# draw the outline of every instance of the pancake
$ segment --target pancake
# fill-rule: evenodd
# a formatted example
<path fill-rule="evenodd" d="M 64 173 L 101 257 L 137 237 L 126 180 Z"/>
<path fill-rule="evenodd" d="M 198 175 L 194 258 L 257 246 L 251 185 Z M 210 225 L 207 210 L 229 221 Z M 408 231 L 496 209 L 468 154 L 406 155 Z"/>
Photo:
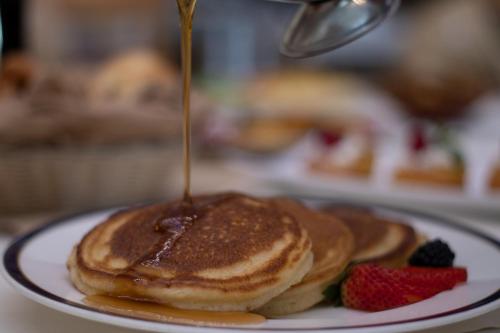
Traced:
<path fill-rule="evenodd" d="M 245 122 L 239 129 L 238 134 L 228 140 L 231 145 L 237 148 L 257 153 L 270 153 L 285 149 L 304 137 L 307 132 L 311 128 L 311 124 L 306 121 L 290 119 L 255 119 Z"/>
<path fill-rule="evenodd" d="M 337 72 L 314 71 L 304 70 L 279 70 L 281 71 L 260 73 L 248 82 L 243 88 L 241 99 L 251 116 L 258 118 L 300 119 L 312 120 L 321 124 L 329 124 L 348 123 L 362 119 L 371 118 L 358 101 L 361 97 L 372 96 L 377 94 L 374 88 L 365 81 L 354 75 Z"/>
<path fill-rule="evenodd" d="M 273 299 L 256 311 L 268 317 L 274 317 L 299 312 L 310 308 L 324 299 L 323 291 L 339 277 L 350 261 L 354 250 L 354 239 L 348 228 L 339 220 L 335 217 L 312 210 L 301 204 L 290 199 L 281 198 L 273 200 L 278 207 L 288 212 L 299 221 L 307 231 L 312 241 L 312 251 L 314 255 L 314 262 L 312 268 L 300 283 L 296 284 L 282 294 Z"/>
<path fill-rule="evenodd" d="M 345 154 L 341 155 L 343 160 L 342 163 L 339 163 L 326 154 L 323 153 L 310 161 L 309 168 L 312 172 L 322 174 L 336 176 L 334 175 L 344 176 L 365 177 L 369 177 L 372 172 L 375 155 L 372 148 L 365 148 L 359 155 L 348 164 L 344 164 L 345 159 L 344 158 Z"/>
<path fill-rule="evenodd" d="M 459 167 L 453 166 L 437 166 L 428 168 L 408 167 L 403 166 L 397 170 L 394 177 L 397 183 L 402 183 L 424 185 L 452 187 L 463 187 L 465 183 L 466 173 L 466 169 L 460 165 Z"/>
<path fill-rule="evenodd" d="M 495 190 L 500 189 L 500 164 L 499 164 L 492 173 L 489 184 L 491 189 Z"/>
<path fill-rule="evenodd" d="M 412 227 L 404 223 L 387 219 L 376 215 L 367 209 L 337 206 L 325 208 L 324 211 L 342 220 L 354 235 L 355 243 L 355 253 L 353 257 L 353 261 L 358 262 L 366 262 L 377 263 L 385 266 L 394 267 L 404 266 L 409 257 L 420 243 L 422 237 L 418 235 Z"/>
<path fill-rule="evenodd" d="M 306 231 L 293 216 L 281 210 L 272 202 L 234 193 L 195 197 L 189 207 L 179 201 L 126 210 L 115 214 L 89 232 L 74 249 L 68 261 L 71 280 L 79 290 L 88 295 L 120 296 L 166 304 L 177 308 L 216 311 L 248 311 L 259 307 L 301 280 L 311 267 L 313 259 L 310 240 Z"/>

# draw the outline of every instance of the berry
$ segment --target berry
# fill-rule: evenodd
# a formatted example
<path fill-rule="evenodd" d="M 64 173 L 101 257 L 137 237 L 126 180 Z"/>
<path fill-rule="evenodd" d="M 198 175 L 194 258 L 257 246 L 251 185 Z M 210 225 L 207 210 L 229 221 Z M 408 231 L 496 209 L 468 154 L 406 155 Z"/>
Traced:
<path fill-rule="evenodd" d="M 414 126 L 411 133 L 410 142 L 411 148 L 414 153 L 418 153 L 426 149 L 428 145 L 424 128 L 421 126 L 417 125 L 415 126 Z"/>
<path fill-rule="evenodd" d="M 347 307 L 359 310 L 370 311 L 380 311 L 398 307 L 418 302 L 431 297 L 443 291 L 451 289 L 457 284 L 467 281 L 467 271 L 463 268 L 421 268 L 413 267 L 393 269 L 371 264 L 361 264 L 353 267 L 348 276 L 341 286 L 341 293 L 342 303 Z"/>
<path fill-rule="evenodd" d="M 327 147 L 332 147 L 337 145 L 342 139 L 342 135 L 340 132 L 330 131 L 320 131 L 319 133 L 319 137 L 322 144 Z"/>
<path fill-rule="evenodd" d="M 433 279 L 434 287 L 438 288 L 451 288 L 455 285 L 456 281 L 467 281 L 467 272 L 465 269 L 455 268 L 457 269 L 445 268 L 439 268 L 417 267 L 409 266 L 401 269 L 409 274 L 408 279 L 409 283 L 414 284 L 427 285 L 429 280 Z"/>
<path fill-rule="evenodd" d="M 453 266 L 453 262 L 455 258 L 455 254 L 446 243 L 441 240 L 437 239 L 426 243 L 418 248 L 412 255 L 409 260 L 409 264 L 413 266 L 434 267 L 449 267 Z"/>

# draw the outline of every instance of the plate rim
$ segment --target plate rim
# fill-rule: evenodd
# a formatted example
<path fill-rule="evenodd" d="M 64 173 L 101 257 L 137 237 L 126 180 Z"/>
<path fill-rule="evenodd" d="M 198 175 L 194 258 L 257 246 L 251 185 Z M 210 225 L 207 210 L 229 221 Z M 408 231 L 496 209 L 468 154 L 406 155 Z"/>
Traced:
<path fill-rule="evenodd" d="M 227 332 L 249 332 L 253 331 L 264 332 L 283 332 L 292 330 L 284 328 L 261 328 L 257 326 L 236 327 L 232 326 L 210 327 L 201 327 L 188 324 L 179 324 L 140 319 L 125 315 L 119 315 L 97 309 L 68 300 L 40 287 L 29 279 L 22 270 L 20 264 L 20 256 L 24 248 L 32 240 L 43 233 L 56 228 L 60 225 L 73 223 L 82 217 L 116 211 L 131 206 L 111 206 L 113 207 L 86 210 L 56 218 L 12 240 L 5 250 L 2 256 L 2 272 L 7 281 L 24 296 L 43 305 L 68 314 L 118 326 L 131 327 L 115 322 L 111 322 L 105 319 L 110 317 L 128 321 L 134 328 L 155 330 L 151 327 L 147 328 L 139 324 L 143 322 L 145 326 L 156 324 L 161 324 L 171 328 L 184 329 L 223 330 Z M 427 323 L 426 328 L 437 327 L 473 318 L 489 312 L 500 307 L 500 288 L 493 293 L 478 301 L 459 308 L 427 316 L 378 324 L 358 325 L 339 327 L 334 326 L 317 328 L 296 328 L 292 331 L 300 332 L 311 331 L 324 332 L 329 331 L 336 332 L 369 329 L 373 330 L 399 327 L 397 331 L 405 331 L 402 326 L 406 326 L 406 331 L 414 329 L 415 325 Z M 311 196 L 295 196 L 295 198 L 308 202 L 312 201 L 319 204 L 340 205 L 390 211 L 396 213 L 400 213 L 423 219 L 456 230 L 467 233 L 485 241 L 500 251 L 500 240 L 472 227 L 464 225 L 449 217 L 412 209 L 383 204 L 359 202 Z M 463 317 L 455 321 L 451 319 L 457 316 Z M 435 321 L 439 321 L 435 325 L 431 324 Z"/>

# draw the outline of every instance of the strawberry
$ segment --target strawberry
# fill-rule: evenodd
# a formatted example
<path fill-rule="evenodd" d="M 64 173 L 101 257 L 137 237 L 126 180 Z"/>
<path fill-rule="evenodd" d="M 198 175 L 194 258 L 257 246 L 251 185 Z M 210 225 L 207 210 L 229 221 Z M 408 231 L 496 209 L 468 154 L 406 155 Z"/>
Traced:
<path fill-rule="evenodd" d="M 423 151 L 427 148 L 428 144 L 425 131 L 423 127 L 420 125 L 415 125 L 412 129 L 412 131 L 410 135 L 410 144 L 411 148 L 414 153 L 418 153 Z"/>
<path fill-rule="evenodd" d="M 393 269 L 371 264 L 361 264 L 353 267 L 342 285 L 340 290 L 342 302 L 345 306 L 350 308 L 367 311 L 380 311 L 410 304 L 429 298 L 443 291 L 453 288 L 457 284 L 467 281 L 467 271 L 463 268 L 433 268 L 411 267 Z"/>
<path fill-rule="evenodd" d="M 333 147 L 337 145 L 342 139 L 342 133 L 341 133 L 337 131 L 320 131 L 319 134 L 319 138 L 322 144 L 326 147 Z"/>
<path fill-rule="evenodd" d="M 409 274 L 407 278 L 410 284 L 414 284 L 437 288 L 438 289 L 445 288 L 452 289 L 456 284 L 467 281 L 467 270 L 463 268 L 430 268 L 416 267 L 408 266 L 400 270 Z"/>

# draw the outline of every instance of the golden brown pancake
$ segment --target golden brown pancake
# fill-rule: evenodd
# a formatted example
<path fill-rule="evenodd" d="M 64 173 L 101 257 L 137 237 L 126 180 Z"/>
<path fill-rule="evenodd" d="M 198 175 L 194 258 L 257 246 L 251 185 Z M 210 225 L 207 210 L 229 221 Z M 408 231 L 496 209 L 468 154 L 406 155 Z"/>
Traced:
<path fill-rule="evenodd" d="M 378 220 L 373 217 L 368 210 L 364 210 L 344 207 L 334 207 L 326 209 L 326 212 L 330 213 L 342 220 L 354 235 L 355 243 L 355 251 L 354 260 L 359 260 L 359 257 L 364 257 L 363 253 L 368 252 L 383 240 L 388 228 L 388 223 L 383 220 Z"/>
<path fill-rule="evenodd" d="M 402 183 L 416 184 L 440 186 L 463 187 L 465 182 L 466 171 L 464 167 L 443 167 L 438 166 L 426 169 L 407 167 L 402 167 L 397 170 L 394 177 L 397 182 Z"/>
<path fill-rule="evenodd" d="M 75 248 L 68 261 L 71 279 L 78 289 L 88 295 L 98 295 L 121 296 L 167 304 L 178 308 L 220 311 L 248 311 L 259 307 L 301 280 L 312 265 L 311 242 L 305 230 L 293 216 L 279 209 L 275 203 L 239 194 L 231 194 L 195 197 L 192 206 L 187 207 L 180 201 L 126 210 L 115 214 L 89 232 Z"/>
<path fill-rule="evenodd" d="M 305 310 L 324 300 L 323 291 L 339 277 L 350 261 L 354 250 L 354 239 L 348 228 L 337 218 L 311 209 L 291 199 L 280 198 L 273 200 L 279 208 L 289 213 L 300 222 L 307 231 L 312 241 L 312 251 L 314 255 L 314 262 L 312 268 L 300 283 L 294 285 L 289 289 L 256 311 L 268 317 L 274 317 L 293 313 Z"/>
<path fill-rule="evenodd" d="M 372 148 L 367 148 L 358 158 L 348 165 L 339 165 L 332 162 L 329 157 L 323 154 L 313 159 L 309 164 L 309 169 L 313 172 L 328 175 L 333 175 L 361 177 L 369 177 L 372 172 L 375 157 Z"/>
<path fill-rule="evenodd" d="M 500 189 L 500 163 L 495 169 L 492 174 L 490 180 L 490 188 L 493 189 Z"/>
<path fill-rule="evenodd" d="M 252 152 L 261 153 L 269 153 L 284 149 L 290 146 L 302 138 L 313 125 L 304 120 L 295 119 L 263 119 L 255 119 L 248 121 L 240 127 L 239 133 L 234 137 L 229 139 L 229 143 L 238 148 Z"/>
<path fill-rule="evenodd" d="M 336 123 L 355 119 L 360 117 L 356 103 L 357 97 L 373 93 L 373 89 L 363 81 L 355 76 L 343 73 L 330 73 L 323 71 L 284 70 L 275 72 L 261 73 L 248 83 L 243 90 L 243 102 L 251 114 L 256 117 L 273 118 L 280 118 L 307 119 L 320 122 Z"/>
<path fill-rule="evenodd" d="M 327 207 L 324 211 L 342 220 L 354 235 L 355 245 L 355 253 L 352 261 L 361 262 L 372 262 L 387 266 L 396 267 L 405 265 L 408 258 L 422 240 L 412 227 L 402 222 L 389 220 L 376 215 L 369 210 L 358 208 L 337 206 L 339 207 Z"/>
<path fill-rule="evenodd" d="M 288 148 L 302 138 L 309 130 L 316 129 L 334 130 L 339 128 L 346 129 L 356 128 L 369 120 L 357 101 L 359 96 L 370 95 L 374 93 L 372 88 L 357 77 L 343 73 L 328 73 L 323 71 L 285 70 L 274 72 L 261 73 L 250 80 L 242 88 L 239 95 L 239 101 L 246 110 L 245 121 L 242 125 L 238 134 L 228 140 L 229 144 L 241 149 L 257 153 L 267 153 L 274 152 Z M 361 164 L 368 163 L 364 160 L 358 163 L 353 167 L 365 169 Z"/>

